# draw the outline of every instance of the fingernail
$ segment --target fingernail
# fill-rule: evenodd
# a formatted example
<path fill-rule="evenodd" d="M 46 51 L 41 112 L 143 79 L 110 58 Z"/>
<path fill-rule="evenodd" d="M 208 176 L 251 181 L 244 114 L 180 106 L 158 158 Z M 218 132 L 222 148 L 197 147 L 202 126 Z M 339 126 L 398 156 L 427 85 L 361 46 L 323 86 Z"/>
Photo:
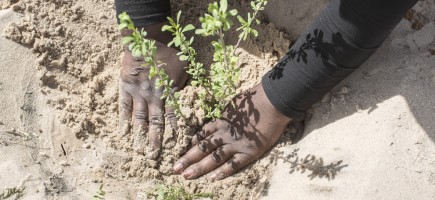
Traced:
<path fill-rule="evenodd" d="M 190 179 L 193 175 L 193 170 L 191 169 L 189 169 L 184 172 L 182 174 L 185 179 Z"/>
<path fill-rule="evenodd" d="M 180 169 L 181 171 L 183 167 L 182 163 L 176 163 L 174 167 L 173 168 L 174 172 L 179 173 Z"/>
<path fill-rule="evenodd" d="M 210 176 L 209 179 L 210 181 L 214 182 L 216 179 L 217 178 L 217 174 L 214 174 Z"/>

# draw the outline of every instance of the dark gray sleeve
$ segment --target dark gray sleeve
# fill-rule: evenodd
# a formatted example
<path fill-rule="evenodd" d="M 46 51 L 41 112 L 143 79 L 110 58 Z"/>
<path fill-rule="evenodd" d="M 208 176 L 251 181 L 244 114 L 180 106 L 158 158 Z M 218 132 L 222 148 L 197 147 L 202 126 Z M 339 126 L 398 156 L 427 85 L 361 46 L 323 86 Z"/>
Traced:
<path fill-rule="evenodd" d="M 167 20 L 166 18 L 171 14 L 170 0 L 115 0 L 116 13 L 118 17 L 118 15 L 123 12 L 127 12 L 133 21 L 136 27 L 142 27 L 154 24 L 163 22 Z"/>
<path fill-rule="evenodd" d="M 273 69 L 263 76 L 262 84 L 268 98 L 279 111 L 291 118 L 303 118 L 305 111 L 318 101 L 330 90 L 364 63 L 382 43 L 406 13 L 418 0 L 331 0 L 305 33 L 300 37 L 289 51 L 278 63 Z"/>

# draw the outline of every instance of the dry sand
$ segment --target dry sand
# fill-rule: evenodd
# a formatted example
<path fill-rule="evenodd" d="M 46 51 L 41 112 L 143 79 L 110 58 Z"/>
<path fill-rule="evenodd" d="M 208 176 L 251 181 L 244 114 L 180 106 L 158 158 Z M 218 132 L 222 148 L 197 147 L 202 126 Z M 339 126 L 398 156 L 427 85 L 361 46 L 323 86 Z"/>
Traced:
<path fill-rule="evenodd" d="M 179 183 L 190 191 L 215 193 L 215 199 L 246 199 L 250 198 L 277 199 L 435 199 L 435 39 L 435 1 L 420 1 L 406 19 L 402 21 L 382 47 L 365 65 L 333 90 L 320 102 L 313 107 L 312 118 L 308 121 L 302 138 L 294 137 L 301 129 L 300 124 L 292 125 L 276 148 L 263 158 L 236 175 L 223 181 L 211 184 L 204 177 L 194 181 L 185 181 L 169 172 L 171 166 L 195 128 L 181 127 L 176 131 L 165 131 L 163 156 L 155 163 L 132 151 L 133 134 L 120 135 L 117 129 L 118 94 L 117 89 L 119 58 L 121 54 L 112 1 L 2 0 L 0 4 L 0 90 L 0 190 L 13 187 L 25 188 L 23 199 L 89 199 L 103 183 L 108 199 L 146 199 L 142 194 L 159 182 L 167 184 Z M 294 1 L 277 0 L 271 2 L 266 12 L 270 18 L 262 18 L 266 23 L 259 26 L 260 38 L 243 43 L 240 53 L 243 70 L 240 91 L 247 89 L 259 82 L 262 74 L 269 69 L 286 50 L 292 39 L 300 35 L 326 1 L 320 0 L 298 4 Z M 181 9 L 187 14 L 182 21 L 198 24 L 197 17 L 209 2 L 176 1 L 174 10 Z M 185 109 L 196 125 L 202 125 L 201 114 Z M 197 47 L 207 53 L 209 44 L 207 40 L 198 40 Z M 187 102 L 194 99 L 194 93 L 188 86 L 183 94 Z M 246 7 L 246 1 L 232 3 L 241 10 Z M 202 54 L 200 58 L 205 63 L 210 62 L 209 54 Z M 289 34 L 278 31 L 267 19 Z M 286 4 L 292 9 L 286 13 Z"/>

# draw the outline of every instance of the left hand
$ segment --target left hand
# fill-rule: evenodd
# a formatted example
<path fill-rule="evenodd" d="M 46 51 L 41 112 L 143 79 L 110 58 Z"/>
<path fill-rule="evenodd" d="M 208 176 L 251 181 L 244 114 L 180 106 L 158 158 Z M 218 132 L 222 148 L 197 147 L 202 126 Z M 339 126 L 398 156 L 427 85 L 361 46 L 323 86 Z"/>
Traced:
<path fill-rule="evenodd" d="M 205 125 L 201 131 L 195 135 L 192 141 L 193 147 L 174 164 L 174 173 L 181 173 L 185 179 L 193 179 L 210 172 L 209 179 L 213 181 L 222 179 L 229 176 L 261 156 L 274 145 L 284 131 L 290 119 L 275 109 L 268 99 L 260 83 L 250 90 L 235 97 L 235 106 L 228 105 L 221 118 L 213 121 Z"/>
<path fill-rule="evenodd" d="M 165 106 L 165 100 L 161 99 L 162 93 L 162 88 L 155 88 L 155 78 L 149 80 L 149 66 L 144 66 L 146 62 L 142 59 L 135 59 L 127 46 L 124 46 L 124 52 L 122 57 L 120 77 L 120 119 L 119 121 L 122 135 L 129 133 L 130 123 L 133 127 L 134 140 L 133 147 L 137 153 L 143 154 L 150 159 L 157 159 L 161 148 L 162 138 L 164 132 L 165 114 L 173 127 L 176 127 L 176 118 L 173 110 Z M 157 50 L 156 55 L 156 59 L 167 64 L 162 66 L 172 81 L 173 79 L 172 91 L 177 91 L 183 88 L 187 80 L 188 76 L 185 70 L 186 62 L 180 61 L 177 55 L 179 50 L 166 45 L 172 36 L 170 34 L 161 32 L 161 27 L 166 23 L 160 23 L 143 28 L 149 33 L 148 38 L 156 41 Z M 123 30 L 121 34 L 125 37 L 130 34 L 128 30 Z"/>

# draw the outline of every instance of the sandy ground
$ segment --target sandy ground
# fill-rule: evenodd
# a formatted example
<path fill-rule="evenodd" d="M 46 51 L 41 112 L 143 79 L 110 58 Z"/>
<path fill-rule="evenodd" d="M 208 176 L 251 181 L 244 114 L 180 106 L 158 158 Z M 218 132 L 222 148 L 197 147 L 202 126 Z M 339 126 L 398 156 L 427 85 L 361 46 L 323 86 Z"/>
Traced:
<path fill-rule="evenodd" d="M 180 183 L 189 190 L 212 192 L 217 195 L 215 199 L 246 199 L 250 197 L 265 199 L 435 199 L 435 52 L 435 2 L 430 0 L 420 1 L 394 31 L 385 43 L 367 63 L 332 91 L 320 102 L 314 106 L 311 119 L 307 122 L 303 136 L 294 144 L 295 140 L 284 140 L 265 157 L 228 180 L 213 184 L 208 183 L 204 178 L 195 181 L 185 182 L 169 174 L 169 168 L 176 156 L 176 152 L 163 151 L 164 158 L 153 164 L 131 151 L 131 136 L 120 137 L 117 131 L 117 69 L 120 52 L 117 33 L 114 27 L 113 5 L 111 1 L 92 2 L 80 0 L 73 3 L 58 1 L 17 1 L 2 0 L 0 6 L 0 54 L 0 190 L 13 187 L 24 188 L 24 199 L 90 199 L 102 183 L 107 191 L 107 199 L 146 199 L 142 193 L 159 181 L 167 184 Z M 266 12 L 273 23 L 288 34 L 277 31 L 271 23 L 260 26 L 260 39 L 249 41 L 242 46 L 243 80 L 239 90 L 246 89 L 259 82 L 261 76 L 285 51 L 292 39 L 300 35 L 325 2 L 321 0 L 299 3 L 293 1 L 277 0 L 271 2 Z M 194 6 L 186 0 L 175 5 L 189 14 L 185 20 L 194 22 L 197 13 L 207 5 L 206 1 Z M 175 143 L 186 138 L 174 138 L 174 133 L 166 133 L 164 146 L 169 149 L 181 147 Z M 207 45 L 198 45 L 198 48 L 207 49 Z M 206 63 L 208 59 L 205 54 L 201 59 Z M 92 15 L 92 10 L 103 10 Z M 177 133 L 190 132 L 184 129 Z"/>
<path fill-rule="evenodd" d="M 402 20 L 381 48 L 357 71 L 339 85 L 313 109 L 313 117 L 308 123 L 303 138 L 294 145 L 281 148 L 284 153 L 280 157 L 269 182 L 270 187 L 264 199 L 435 199 L 435 57 L 432 52 L 435 44 L 435 1 L 420 1 L 413 9 L 412 20 Z M 293 1 L 281 2 L 280 6 L 269 9 L 279 13 L 286 4 L 295 5 Z M 302 8 L 294 15 L 311 17 L 309 10 Z M 300 22 L 292 21 L 297 27 L 306 26 L 306 18 Z M 290 25 L 280 21 L 272 17 L 279 24 Z M 322 1 L 317 1 L 311 5 L 319 5 Z M 298 29 L 282 27 L 291 31 Z"/>

